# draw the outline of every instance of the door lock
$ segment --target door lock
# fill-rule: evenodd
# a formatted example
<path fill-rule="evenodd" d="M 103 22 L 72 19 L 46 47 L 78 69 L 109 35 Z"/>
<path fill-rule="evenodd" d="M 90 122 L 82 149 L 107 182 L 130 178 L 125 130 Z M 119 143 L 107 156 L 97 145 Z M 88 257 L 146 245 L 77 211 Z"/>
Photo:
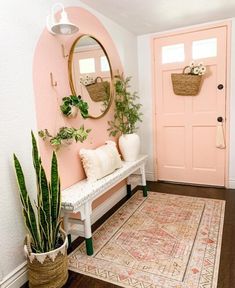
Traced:
<path fill-rule="evenodd" d="M 219 116 L 218 118 L 217 116 L 217 121 L 219 122 L 223 122 L 223 117 Z"/>
<path fill-rule="evenodd" d="M 223 84 L 220 84 L 216 87 L 220 90 L 222 90 L 224 88 Z"/>

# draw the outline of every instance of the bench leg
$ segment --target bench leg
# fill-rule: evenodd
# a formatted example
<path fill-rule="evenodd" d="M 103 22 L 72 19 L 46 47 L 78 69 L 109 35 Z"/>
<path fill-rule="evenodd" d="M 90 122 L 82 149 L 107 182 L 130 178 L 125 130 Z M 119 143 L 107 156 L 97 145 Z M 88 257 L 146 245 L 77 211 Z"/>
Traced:
<path fill-rule="evenodd" d="M 93 249 L 93 244 L 92 237 L 88 238 L 85 239 L 86 247 L 86 251 L 88 256 L 92 256 L 94 252 Z"/>
<path fill-rule="evenodd" d="M 85 211 L 84 228 L 85 235 L 86 249 L 87 255 L 91 256 L 94 253 L 93 248 L 92 238 L 91 223 L 91 207 L 90 203 L 85 203 Z"/>
<path fill-rule="evenodd" d="M 127 190 L 127 196 L 129 199 L 132 195 L 132 193 L 131 184 L 127 184 L 126 186 Z"/>
<path fill-rule="evenodd" d="M 143 196 L 146 197 L 148 196 L 146 182 L 145 169 L 145 165 L 143 164 L 140 168 L 142 178 L 142 182 Z"/>

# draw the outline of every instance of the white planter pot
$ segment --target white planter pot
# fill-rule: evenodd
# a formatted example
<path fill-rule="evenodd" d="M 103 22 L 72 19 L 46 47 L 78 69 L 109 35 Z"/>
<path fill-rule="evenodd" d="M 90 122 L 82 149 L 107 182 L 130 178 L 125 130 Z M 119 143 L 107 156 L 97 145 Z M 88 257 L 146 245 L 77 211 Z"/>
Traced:
<path fill-rule="evenodd" d="M 78 112 L 78 108 L 74 106 L 72 106 L 71 109 L 71 114 L 67 117 L 70 118 L 75 118 L 77 116 Z"/>
<path fill-rule="evenodd" d="M 119 147 L 124 160 L 125 161 L 129 162 L 134 161 L 136 161 L 139 155 L 140 151 L 140 139 L 138 135 L 134 133 L 130 134 L 124 134 L 119 137 Z"/>

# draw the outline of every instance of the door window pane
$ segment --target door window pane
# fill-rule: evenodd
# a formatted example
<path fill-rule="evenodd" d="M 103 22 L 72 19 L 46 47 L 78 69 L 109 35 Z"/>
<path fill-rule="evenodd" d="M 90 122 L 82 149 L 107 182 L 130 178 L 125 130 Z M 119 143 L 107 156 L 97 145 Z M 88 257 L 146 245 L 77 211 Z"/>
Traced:
<path fill-rule="evenodd" d="M 109 71 L 110 70 L 108 61 L 106 56 L 101 56 L 100 59 L 101 70 L 102 72 Z"/>
<path fill-rule="evenodd" d="M 162 64 L 178 62 L 183 62 L 185 58 L 184 48 L 184 44 L 182 42 L 181 44 L 177 44 L 173 45 L 165 46 L 162 47 Z"/>
<path fill-rule="evenodd" d="M 208 39 L 196 41 L 193 41 L 192 48 L 192 57 L 195 61 L 195 59 L 200 59 L 212 57 L 216 57 L 217 55 L 217 39 L 215 38 L 212 38 Z"/>
<path fill-rule="evenodd" d="M 80 59 L 79 61 L 79 65 L 80 73 L 82 74 L 91 73 L 95 73 L 95 59 L 93 58 L 87 58 L 83 59 Z"/>

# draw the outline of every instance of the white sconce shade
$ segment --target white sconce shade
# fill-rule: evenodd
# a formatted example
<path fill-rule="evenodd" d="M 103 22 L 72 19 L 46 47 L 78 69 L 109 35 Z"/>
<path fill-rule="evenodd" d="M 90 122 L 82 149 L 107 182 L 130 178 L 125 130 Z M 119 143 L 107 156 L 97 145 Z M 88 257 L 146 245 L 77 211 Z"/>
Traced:
<path fill-rule="evenodd" d="M 56 3 L 56 4 L 52 6 L 51 13 L 47 18 L 47 28 L 51 34 L 56 35 L 54 34 L 66 35 L 70 35 L 77 32 L 79 30 L 77 26 L 69 21 L 68 16 L 64 8 L 63 4 L 59 3 Z M 59 5 L 62 8 L 61 17 L 59 21 L 57 22 L 55 18 L 55 7 Z"/>

